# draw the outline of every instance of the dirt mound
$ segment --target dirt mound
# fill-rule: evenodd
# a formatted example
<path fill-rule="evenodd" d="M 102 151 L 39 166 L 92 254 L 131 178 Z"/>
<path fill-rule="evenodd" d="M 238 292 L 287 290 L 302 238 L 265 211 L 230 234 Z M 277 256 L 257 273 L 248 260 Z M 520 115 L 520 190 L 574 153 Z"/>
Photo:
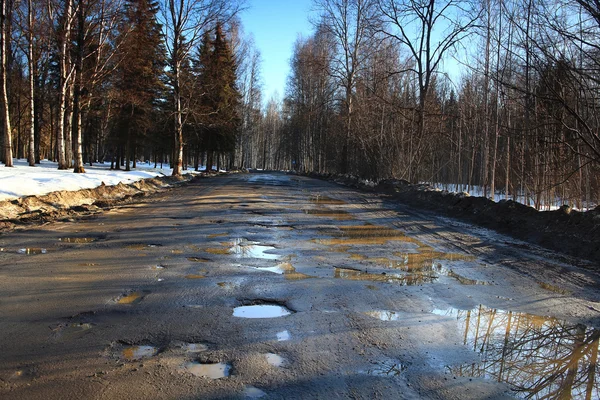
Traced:
<path fill-rule="evenodd" d="M 29 196 L 12 200 L 0 201 L 0 231 L 9 230 L 20 224 L 51 221 L 63 217 L 79 213 L 85 213 L 90 214 L 115 205 L 124 202 L 169 188 L 176 185 L 199 179 L 199 176 L 185 175 L 180 177 L 173 177 L 169 176 L 145 179 L 129 184 L 120 183 L 112 186 L 102 185 L 96 188 L 73 191 L 57 191 L 41 196 Z"/>
<path fill-rule="evenodd" d="M 568 205 L 554 211 L 539 211 L 511 200 L 504 200 L 497 203 L 487 198 L 471 196 L 467 193 L 452 193 L 432 188 L 427 185 L 415 185 L 403 180 L 384 180 L 375 185 L 370 184 L 350 176 L 322 175 L 312 173 L 311 177 L 331 180 L 337 183 L 367 191 L 385 194 L 406 204 L 460 218 L 532 243 L 566 254 L 587 259 L 600 263 L 600 207 L 586 212 L 575 211 Z"/>

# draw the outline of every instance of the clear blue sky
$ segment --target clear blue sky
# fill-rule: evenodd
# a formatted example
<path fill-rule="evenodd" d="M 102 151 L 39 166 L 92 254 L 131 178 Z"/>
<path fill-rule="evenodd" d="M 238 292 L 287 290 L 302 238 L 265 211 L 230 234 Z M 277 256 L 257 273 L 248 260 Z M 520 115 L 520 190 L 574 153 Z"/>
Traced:
<path fill-rule="evenodd" d="M 263 95 L 265 104 L 276 92 L 281 99 L 284 95 L 285 85 L 289 70 L 289 61 L 292 55 L 293 45 L 299 35 L 306 37 L 311 33 L 312 27 L 309 21 L 309 16 L 312 5 L 312 0 L 248 0 L 248 8 L 241 16 L 245 32 L 254 34 L 256 47 L 261 51 L 262 61 Z"/>

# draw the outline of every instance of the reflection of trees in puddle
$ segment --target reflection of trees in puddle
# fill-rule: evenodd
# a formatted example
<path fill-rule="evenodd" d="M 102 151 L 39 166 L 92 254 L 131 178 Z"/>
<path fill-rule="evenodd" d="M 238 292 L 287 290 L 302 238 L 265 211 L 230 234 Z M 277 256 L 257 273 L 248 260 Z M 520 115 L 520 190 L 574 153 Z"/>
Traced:
<path fill-rule="evenodd" d="M 381 282 L 392 283 L 409 286 L 427 283 L 433 283 L 438 277 L 438 276 L 419 273 L 411 274 L 374 274 L 352 269 L 344 268 L 335 268 L 334 274 L 334 278 L 348 280 Z"/>
<path fill-rule="evenodd" d="M 541 399 L 600 399 L 600 387 L 597 367 L 600 330 L 587 328 L 582 325 L 571 325 L 553 318 L 541 317 L 523 313 L 490 309 L 481 306 L 477 309 L 465 311 L 450 310 L 436 313 L 454 316 L 459 321 L 463 342 L 481 355 L 481 363 L 450 368 L 452 372 L 461 376 L 481 377 L 510 383 L 519 394 L 526 398 Z"/>

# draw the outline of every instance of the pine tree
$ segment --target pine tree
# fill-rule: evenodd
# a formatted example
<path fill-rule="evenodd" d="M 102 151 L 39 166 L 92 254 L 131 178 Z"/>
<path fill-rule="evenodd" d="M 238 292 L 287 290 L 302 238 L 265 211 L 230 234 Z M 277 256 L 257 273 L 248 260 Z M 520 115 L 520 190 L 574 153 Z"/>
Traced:
<path fill-rule="evenodd" d="M 156 102 L 163 84 L 160 78 L 164 67 L 164 49 L 161 33 L 161 27 L 155 18 L 158 11 L 158 3 L 152 0 L 128 0 L 126 7 L 126 16 L 121 32 L 126 35 L 122 44 L 122 59 L 117 75 L 117 86 L 120 92 L 119 99 L 121 106 L 120 113 L 116 122 L 115 134 L 118 145 L 125 148 L 126 170 L 130 170 L 130 161 L 133 161 L 135 168 L 136 151 L 138 140 L 146 136 L 153 124 Z"/>
<path fill-rule="evenodd" d="M 208 92 L 205 105 L 211 110 L 208 127 L 205 131 L 203 144 L 207 153 L 207 170 L 213 169 L 213 153 L 221 154 L 233 151 L 236 143 L 236 139 L 241 121 L 239 110 L 241 96 L 237 87 L 236 65 L 231 47 L 224 34 L 222 25 L 218 23 L 215 29 L 216 33 L 212 48 L 212 55 L 200 61 L 204 64 L 204 75 L 202 79 Z"/>

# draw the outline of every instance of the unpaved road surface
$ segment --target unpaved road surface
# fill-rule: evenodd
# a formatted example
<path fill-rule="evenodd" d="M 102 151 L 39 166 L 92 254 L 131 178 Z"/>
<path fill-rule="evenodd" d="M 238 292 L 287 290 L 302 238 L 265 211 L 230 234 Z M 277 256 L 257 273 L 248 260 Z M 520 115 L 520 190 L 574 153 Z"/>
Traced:
<path fill-rule="evenodd" d="M 0 399 L 84 399 L 361 398 L 402 399 L 565 398 L 600 399 L 600 373 L 597 367 L 600 327 L 600 277 L 591 266 L 461 222 L 436 217 L 380 198 L 309 178 L 267 173 L 226 176 L 204 180 L 88 218 L 15 231 L 0 237 Z"/>

